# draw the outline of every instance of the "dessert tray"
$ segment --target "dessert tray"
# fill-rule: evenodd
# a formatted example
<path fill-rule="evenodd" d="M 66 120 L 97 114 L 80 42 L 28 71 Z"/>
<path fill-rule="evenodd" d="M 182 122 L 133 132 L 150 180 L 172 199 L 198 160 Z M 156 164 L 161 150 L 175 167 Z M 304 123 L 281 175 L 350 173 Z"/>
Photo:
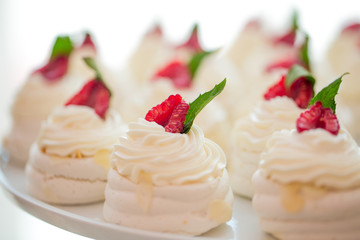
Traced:
<path fill-rule="evenodd" d="M 29 195 L 26 190 L 25 181 L 24 167 L 9 163 L 6 156 L 2 155 L 0 161 L 0 183 L 8 194 L 10 199 L 21 208 L 30 214 L 51 224 L 71 232 L 87 237 L 101 240 L 102 239 L 112 240 L 119 239 L 153 240 L 168 239 L 190 240 L 219 239 L 267 240 L 274 239 L 262 232 L 259 225 L 257 217 L 252 209 L 250 201 L 236 196 L 233 211 L 233 218 L 226 224 L 224 224 L 200 236 L 192 237 L 173 234 L 159 233 L 135 229 L 121 226 L 105 222 L 102 217 L 102 209 L 103 203 L 71 206 L 51 205 L 38 200 Z"/>

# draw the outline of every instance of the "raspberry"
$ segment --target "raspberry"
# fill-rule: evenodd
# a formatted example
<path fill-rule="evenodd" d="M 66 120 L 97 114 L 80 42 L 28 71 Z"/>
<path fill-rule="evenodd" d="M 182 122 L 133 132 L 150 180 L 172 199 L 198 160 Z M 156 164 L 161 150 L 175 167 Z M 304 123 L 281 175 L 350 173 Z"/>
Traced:
<path fill-rule="evenodd" d="M 189 104 L 187 104 L 183 99 L 175 108 L 171 115 L 171 116 L 166 126 L 165 125 L 165 130 L 166 132 L 177 133 L 181 133 L 183 129 L 186 115 L 189 108 Z"/>
<path fill-rule="evenodd" d="M 189 106 L 182 98 L 179 94 L 175 95 L 172 95 L 162 103 L 152 108 L 147 114 L 145 118 L 146 120 L 151 122 L 153 121 L 164 127 L 166 132 L 177 133 L 181 133 L 183 129 L 184 124 L 186 115 L 189 108 Z"/>
<path fill-rule="evenodd" d="M 44 78 L 50 82 L 53 82 L 59 80 L 66 74 L 68 67 L 68 57 L 64 56 L 58 56 L 58 57 L 51 59 L 46 65 L 39 69 L 34 72 L 38 72 L 42 74 Z"/>
<path fill-rule="evenodd" d="M 155 122 L 160 125 L 165 127 L 167 124 L 172 113 L 178 104 L 182 101 L 182 97 L 178 94 L 176 95 L 172 95 L 168 97 L 165 101 L 158 105 L 154 107 L 146 114 L 145 119 L 146 120 L 150 122 Z"/>
<path fill-rule="evenodd" d="M 286 96 L 291 98 L 294 100 L 298 107 L 302 108 L 306 108 L 308 105 L 313 95 L 313 87 L 310 81 L 309 81 L 305 78 L 300 78 L 293 82 L 288 90 L 286 89 L 285 84 L 285 76 L 282 76 L 279 82 L 278 82 L 269 88 L 267 92 L 264 94 L 264 98 L 267 100 L 280 96 Z"/>
<path fill-rule="evenodd" d="M 305 78 L 303 77 L 296 80 L 296 81 L 291 84 L 288 94 L 288 96 L 292 98 L 300 108 L 307 108 L 308 105 L 310 101 L 313 96 L 313 87 L 310 81 L 309 81 Z"/>
<path fill-rule="evenodd" d="M 286 96 L 285 80 L 285 76 L 282 76 L 279 82 L 278 82 L 269 88 L 267 92 L 264 94 L 264 98 L 267 100 L 269 100 L 276 97 L 281 96 Z"/>
<path fill-rule="evenodd" d="M 334 114 L 330 108 L 325 108 L 323 107 L 321 102 L 319 101 L 314 104 L 314 105 L 310 107 L 310 109 L 300 114 L 300 115 L 296 122 L 297 130 L 300 133 L 307 130 L 319 128 L 322 128 L 326 130 L 332 134 L 337 135 L 340 128 L 339 123 L 335 114 Z"/>
<path fill-rule="evenodd" d="M 321 111 L 322 106 L 321 102 L 316 102 L 315 105 L 311 106 L 310 109 L 300 114 L 300 116 L 297 120 L 296 124 L 298 132 L 301 132 L 307 130 L 314 129 L 316 128 L 322 113 L 322 109 Z"/>
<path fill-rule="evenodd" d="M 336 115 L 334 114 L 330 108 L 324 108 L 323 111 L 322 118 L 321 116 L 320 122 L 321 122 L 323 126 L 320 126 L 325 129 L 331 133 L 335 135 L 337 135 L 339 131 L 340 126 Z"/>
<path fill-rule="evenodd" d="M 88 33 L 87 32 L 84 40 L 81 46 L 81 47 L 85 47 L 89 46 L 90 47 L 94 50 L 96 50 L 95 44 L 94 43 L 92 39 L 90 34 Z"/>
<path fill-rule="evenodd" d="M 245 24 L 245 29 L 260 29 L 262 24 L 261 23 L 259 19 L 253 19 L 249 21 L 248 21 L 246 25 Z"/>
<path fill-rule="evenodd" d="M 163 34 L 161 26 L 158 24 L 156 24 L 151 30 L 146 33 L 147 36 L 153 36 L 151 35 L 157 36 L 155 35 L 159 36 L 162 36 Z"/>
<path fill-rule="evenodd" d="M 87 106 L 93 108 L 100 117 L 104 119 L 107 110 L 109 106 L 110 97 L 110 93 L 104 83 L 98 80 L 94 79 L 86 83 L 81 90 L 68 101 L 64 106 L 73 105 L 80 105 Z"/>
<path fill-rule="evenodd" d="M 198 27 L 199 26 L 195 25 L 189 38 L 186 42 L 178 46 L 177 48 L 188 48 L 194 51 L 195 52 L 203 52 L 203 50 L 199 42 L 198 35 Z"/>
<path fill-rule="evenodd" d="M 187 65 L 184 64 L 178 61 L 173 61 L 162 69 L 159 70 L 155 75 L 153 79 L 156 80 L 160 78 L 160 77 L 169 78 L 177 89 L 189 88 L 191 85 L 192 77 Z"/>
<path fill-rule="evenodd" d="M 355 22 L 355 23 L 350 24 L 343 29 L 342 31 L 343 33 L 346 32 L 359 32 L 360 30 L 360 23 Z"/>
<path fill-rule="evenodd" d="M 281 44 L 285 44 L 290 46 L 294 46 L 296 37 L 296 31 L 294 30 L 292 30 L 287 33 L 274 39 L 273 42 L 276 45 Z"/>
<path fill-rule="evenodd" d="M 268 65 L 266 69 L 266 72 L 272 72 L 274 70 L 279 69 L 283 69 L 287 70 L 291 68 L 292 66 L 296 64 L 300 64 L 298 60 L 294 58 L 288 58 L 290 59 L 280 60 L 275 62 Z"/>

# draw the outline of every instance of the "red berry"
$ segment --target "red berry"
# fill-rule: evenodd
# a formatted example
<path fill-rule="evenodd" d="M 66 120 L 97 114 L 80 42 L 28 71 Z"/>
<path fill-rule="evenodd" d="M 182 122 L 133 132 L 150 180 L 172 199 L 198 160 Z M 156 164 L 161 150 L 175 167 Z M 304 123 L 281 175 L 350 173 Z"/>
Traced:
<path fill-rule="evenodd" d="M 195 26 L 188 40 L 184 43 L 178 46 L 177 48 L 188 48 L 194 51 L 195 52 L 202 52 L 203 50 L 199 42 L 198 35 L 198 30 L 197 26 Z"/>
<path fill-rule="evenodd" d="M 168 97 L 165 101 L 158 105 L 154 107 L 146 114 L 145 119 L 150 122 L 155 122 L 160 125 L 165 127 L 167 124 L 172 113 L 177 105 L 182 101 L 182 97 L 178 94 L 176 95 L 172 95 Z"/>
<path fill-rule="evenodd" d="M 359 32 L 360 30 L 360 23 L 355 22 L 355 23 L 350 24 L 343 29 L 342 31 L 343 33 L 346 32 Z"/>
<path fill-rule="evenodd" d="M 285 82 L 285 76 L 282 76 L 279 82 L 278 82 L 269 88 L 267 92 L 264 94 L 264 98 L 267 100 L 269 100 L 276 97 L 281 96 L 286 96 L 287 92 L 286 93 Z"/>
<path fill-rule="evenodd" d="M 335 135 L 337 135 L 339 131 L 340 128 L 339 123 L 337 117 L 332 111 L 330 108 L 325 108 L 324 107 L 322 116 L 320 120 L 322 126 L 321 127 L 325 129 L 331 133 Z"/>
<path fill-rule="evenodd" d="M 175 95 L 172 95 L 162 103 L 152 108 L 147 114 L 145 118 L 146 120 L 151 122 L 153 121 L 164 127 L 166 132 L 178 133 L 182 132 L 185 120 L 186 115 L 189 108 L 189 106 L 182 98 L 179 94 Z"/>
<path fill-rule="evenodd" d="M 82 47 L 91 47 L 95 52 L 96 50 L 96 48 L 94 43 L 92 39 L 90 34 L 88 33 L 87 32 L 84 40 L 81 46 Z"/>
<path fill-rule="evenodd" d="M 290 59 L 280 60 L 275 62 L 268 65 L 266 69 L 266 72 L 272 72 L 274 70 L 279 69 L 283 69 L 287 70 L 291 68 L 294 64 L 300 64 L 300 63 L 297 59 L 293 58 L 288 58 Z"/>
<path fill-rule="evenodd" d="M 151 30 L 146 33 L 147 36 L 155 35 L 162 36 L 163 34 L 161 27 L 159 24 L 156 24 Z"/>
<path fill-rule="evenodd" d="M 106 112 L 109 106 L 110 97 L 110 93 L 104 83 L 98 80 L 94 79 L 86 83 L 81 90 L 68 101 L 64 106 L 73 105 L 79 105 L 88 106 L 94 109 L 97 114 L 102 118 L 105 119 Z"/>
<path fill-rule="evenodd" d="M 313 88 L 312 83 L 308 80 L 306 78 L 302 77 L 293 82 L 290 87 L 289 90 L 288 96 L 292 98 L 300 108 L 307 108 L 308 105 L 310 101 L 313 96 Z"/>
<path fill-rule="evenodd" d="M 255 18 L 256 19 L 253 19 L 247 22 L 247 23 L 244 28 L 247 29 L 260 29 L 262 24 L 261 25 L 261 21 L 260 20 Z"/>
<path fill-rule="evenodd" d="M 68 67 L 68 57 L 64 56 L 58 56 L 58 57 L 51 59 L 46 65 L 39 69 L 34 72 L 38 72 L 42 74 L 44 78 L 50 82 L 53 82 L 59 80 L 66 74 Z"/>
<path fill-rule="evenodd" d="M 187 104 L 183 99 L 175 108 L 171 115 L 171 116 L 166 126 L 165 125 L 165 130 L 166 132 L 177 133 L 181 133 L 183 129 L 186 115 L 189 108 L 189 104 Z"/>
<path fill-rule="evenodd" d="M 335 135 L 337 135 L 339 131 L 340 128 L 339 123 L 335 114 L 334 114 L 330 108 L 325 108 L 323 107 L 321 102 L 317 101 L 314 105 L 310 107 L 310 109 L 300 114 L 300 115 L 296 122 L 297 130 L 300 133 L 307 130 L 319 128 L 322 128 Z"/>
<path fill-rule="evenodd" d="M 276 45 L 281 44 L 285 44 L 290 46 L 294 46 L 296 37 L 296 31 L 292 30 L 287 33 L 274 39 L 273 42 Z"/>
<path fill-rule="evenodd" d="M 180 89 L 187 88 L 191 87 L 191 83 L 192 79 L 191 74 L 187 66 L 183 63 L 179 61 L 174 61 L 169 64 L 157 72 L 152 80 L 156 80 L 162 77 L 167 78 L 169 78 L 173 83 L 176 88 Z"/>
<path fill-rule="evenodd" d="M 303 131 L 317 128 L 318 123 L 322 113 L 322 109 L 321 111 L 322 106 L 321 102 L 316 102 L 315 105 L 311 106 L 310 109 L 300 114 L 299 118 L 297 120 L 296 124 L 298 132 L 302 132 Z"/>

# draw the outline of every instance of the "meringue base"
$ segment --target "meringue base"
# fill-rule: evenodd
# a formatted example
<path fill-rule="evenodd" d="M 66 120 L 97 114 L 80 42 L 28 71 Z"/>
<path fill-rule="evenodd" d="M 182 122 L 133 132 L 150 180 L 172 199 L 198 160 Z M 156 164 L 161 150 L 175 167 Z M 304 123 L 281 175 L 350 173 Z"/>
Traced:
<path fill-rule="evenodd" d="M 246 152 L 244 151 L 238 150 L 236 156 L 234 153 L 229 160 L 228 165 L 228 169 L 230 177 L 230 182 L 232 189 L 234 193 L 247 198 L 252 198 L 254 194 L 254 190 L 252 182 L 252 177 L 257 169 L 257 161 L 252 161 L 259 158 L 259 154 L 255 153 Z"/>
<path fill-rule="evenodd" d="M 4 137 L 3 144 L 4 148 L 8 151 L 10 157 L 10 161 L 20 165 L 25 165 L 28 160 L 30 148 L 32 144 L 36 139 L 39 133 L 40 128 L 40 124 L 43 119 L 29 116 L 22 116 L 18 115 L 13 117 L 13 125 L 11 130 L 8 135 Z"/>
<path fill-rule="evenodd" d="M 34 143 L 30 149 L 30 157 L 26 167 L 27 187 L 30 194 L 38 199 L 49 203 L 69 205 L 72 204 L 83 204 L 101 201 L 104 200 L 104 192 L 107 180 L 107 176 L 108 168 L 104 165 L 95 162 L 93 157 L 76 158 L 72 157 L 64 157 L 46 154 L 40 150 L 38 144 Z"/>
<path fill-rule="evenodd" d="M 108 183 L 105 192 L 106 197 L 103 214 L 106 221 L 129 227 L 153 231 L 179 234 L 186 235 L 199 235 L 231 219 L 233 199 L 233 195 L 229 183 L 228 175 L 225 169 L 223 176 L 216 179 L 212 182 L 208 183 L 162 186 L 152 186 L 152 191 L 151 202 L 148 209 L 144 210 L 140 203 L 136 192 L 139 185 L 132 182 L 119 174 L 114 169 L 110 169 L 108 177 Z M 216 209 L 211 209 L 213 205 Z"/>
<path fill-rule="evenodd" d="M 27 188 L 30 194 L 36 198 L 45 202 L 56 204 L 70 205 L 90 203 L 96 202 L 104 200 L 104 191 L 106 184 L 106 180 L 83 180 L 71 178 L 49 174 L 44 173 L 32 167 L 29 163 L 26 167 L 27 183 Z"/>
<path fill-rule="evenodd" d="M 280 239 L 298 240 L 302 239 L 313 240 L 325 240 L 332 239 L 351 240 L 360 239 L 360 208 L 358 204 L 360 200 L 360 189 L 338 190 L 326 190 L 319 188 L 303 185 L 298 196 L 292 198 L 290 203 L 294 206 L 285 206 L 284 204 L 283 185 L 276 183 L 265 177 L 261 170 L 257 170 L 253 177 L 253 183 L 256 190 L 253 200 L 253 206 L 260 218 L 260 222 L 262 229 Z"/>

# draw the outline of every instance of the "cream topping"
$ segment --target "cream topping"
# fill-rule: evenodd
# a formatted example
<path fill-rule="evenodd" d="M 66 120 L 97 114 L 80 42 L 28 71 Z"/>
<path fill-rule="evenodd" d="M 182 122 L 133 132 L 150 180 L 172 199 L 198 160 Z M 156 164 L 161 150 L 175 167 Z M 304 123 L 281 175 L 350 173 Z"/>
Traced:
<path fill-rule="evenodd" d="M 291 130 L 284 130 L 280 132 L 274 133 L 267 143 L 267 151 L 263 152 L 260 164 L 260 168 L 264 170 L 266 176 L 273 180 L 284 184 L 296 182 L 313 184 L 318 187 L 324 187 L 332 189 L 343 189 L 356 187 L 360 187 L 360 150 L 356 143 L 346 130 L 340 130 L 339 134 L 335 136 L 323 129 L 316 129 L 299 133 L 295 129 Z"/>
<path fill-rule="evenodd" d="M 22 116 L 30 116 L 39 117 L 44 120 L 51 112 L 54 108 L 60 106 L 70 97 L 73 92 L 77 90 L 77 85 L 69 85 L 70 78 L 60 80 L 56 82 L 50 83 L 39 73 L 34 73 L 27 80 L 22 87 L 19 92 L 18 92 L 12 107 L 12 114 L 14 118 Z"/>
<path fill-rule="evenodd" d="M 119 174 L 126 177 L 135 183 L 139 183 L 139 174 L 142 171 L 152 176 L 152 182 L 155 186 L 172 185 L 178 185 L 190 183 L 208 182 L 220 176 L 226 164 L 226 159 L 223 151 L 217 144 L 205 138 L 203 132 L 198 126 L 194 125 L 187 134 L 177 134 L 165 132 L 163 127 L 154 122 L 149 122 L 144 119 L 138 119 L 138 121 L 129 123 L 129 129 L 127 136 L 120 138 L 120 144 L 116 145 L 113 154 L 111 162 L 112 166 L 118 170 Z"/>
<path fill-rule="evenodd" d="M 284 129 L 291 129 L 296 127 L 295 124 L 297 118 L 300 114 L 302 110 L 298 108 L 294 101 L 287 97 L 277 97 L 267 101 L 263 101 L 246 117 L 237 121 L 234 131 L 235 137 L 234 142 L 237 148 L 252 152 L 262 152 L 265 148 L 266 142 L 273 132 Z"/>
<path fill-rule="evenodd" d="M 40 135 L 37 141 L 39 148 L 46 152 L 46 153 L 64 157 L 69 156 L 73 157 L 78 155 L 87 156 L 94 156 L 98 151 L 103 150 L 112 151 L 113 145 L 117 143 L 118 138 L 123 130 L 123 127 L 120 116 L 114 111 L 110 109 L 106 116 L 106 120 L 101 119 L 92 108 L 84 106 L 71 105 L 69 106 L 57 108 L 42 126 Z"/>

